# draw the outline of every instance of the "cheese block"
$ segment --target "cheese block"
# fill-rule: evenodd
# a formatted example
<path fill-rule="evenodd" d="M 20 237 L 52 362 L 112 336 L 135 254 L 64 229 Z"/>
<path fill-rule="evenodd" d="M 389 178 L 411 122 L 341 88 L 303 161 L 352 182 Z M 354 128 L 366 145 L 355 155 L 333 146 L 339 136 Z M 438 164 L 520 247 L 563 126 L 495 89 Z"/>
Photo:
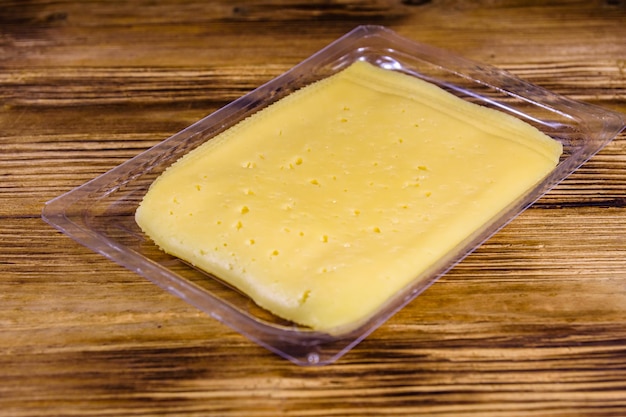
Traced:
<path fill-rule="evenodd" d="M 430 83 L 363 62 L 357 62 L 342 71 L 295 92 L 241 122 L 182 157 L 154 181 L 135 214 L 138 225 L 161 249 L 213 274 L 242 291 L 262 307 L 280 317 L 312 329 L 333 333 L 356 327 L 374 314 L 393 296 L 545 177 L 556 165 L 562 152 L 561 144 L 526 123 L 504 113 L 464 101 Z"/>

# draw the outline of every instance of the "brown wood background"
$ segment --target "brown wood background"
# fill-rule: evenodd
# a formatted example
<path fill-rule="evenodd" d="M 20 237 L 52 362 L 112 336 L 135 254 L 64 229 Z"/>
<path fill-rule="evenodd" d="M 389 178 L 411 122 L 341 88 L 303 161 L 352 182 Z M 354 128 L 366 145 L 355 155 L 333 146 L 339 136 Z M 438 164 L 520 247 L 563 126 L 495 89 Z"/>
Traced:
<path fill-rule="evenodd" d="M 626 416 L 626 141 L 623 133 L 598 155 L 334 365 L 320 368 L 300 368 L 274 355 L 141 278 L 77 244 L 41 221 L 42 203 L 110 169 L 284 71 L 359 24 L 384 24 L 404 36 L 504 68 L 551 90 L 626 113 L 626 2 L 619 0 L 526 1 L 518 0 L 386 0 L 140 1 L 0 0 L 0 416 L 112 416 L 184 415 L 195 416 Z"/>

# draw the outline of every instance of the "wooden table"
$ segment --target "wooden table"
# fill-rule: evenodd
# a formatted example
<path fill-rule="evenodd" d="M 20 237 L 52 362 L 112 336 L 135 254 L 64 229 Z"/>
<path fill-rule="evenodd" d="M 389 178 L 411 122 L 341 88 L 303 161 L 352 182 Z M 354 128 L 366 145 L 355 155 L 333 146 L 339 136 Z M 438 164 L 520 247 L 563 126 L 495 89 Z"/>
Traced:
<path fill-rule="evenodd" d="M 623 133 L 589 162 L 335 364 L 319 368 L 300 368 L 265 350 L 144 279 L 77 244 L 40 220 L 43 203 L 114 167 L 284 71 L 359 24 L 384 24 L 402 35 L 500 67 L 553 91 L 626 113 L 626 3 L 620 0 L 528 1 L 383 0 L 305 1 L 52 1 L 0 1 L 0 416 L 182 415 L 249 416 L 463 416 L 611 416 L 626 415 L 626 141 Z"/>

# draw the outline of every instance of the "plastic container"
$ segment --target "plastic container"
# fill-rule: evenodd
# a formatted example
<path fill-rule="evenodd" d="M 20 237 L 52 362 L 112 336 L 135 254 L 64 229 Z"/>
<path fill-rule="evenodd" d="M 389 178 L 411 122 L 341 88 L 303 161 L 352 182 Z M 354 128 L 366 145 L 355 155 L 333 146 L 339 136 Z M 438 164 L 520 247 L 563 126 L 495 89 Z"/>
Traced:
<path fill-rule="evenodd" d="M 148 279 L 277 354 L 299 365 L 319 365 L 332 363 L 348 351 L 488 238 L 606 145 L 625 127 L 625 118 L 619 113 L 568 99 L 523 81 L 501 70 L 456 56 L 442 50 L 410 41 L 381 26 L 360 26 L 285 73 L 107 173 L 47 203 L 43 211 L 43 219 L 77 241 Z M 527 122 L 563 144 L 564 151 L 556 168 L 535 188 L 513 203 L 474 234 L 400 292 L 364 324 L 347 334 L 329 335 L 288 323 L 259 308 L 247 297 L 215 278 L 159 250 L 140 230 L 134 221 L 134 213 L 148 187 L 163 170 L 183 155 L 244 118 L 301 87 L 341 70 L 357 60 L 365 60 L 389 71 L 400 71 L 433 83 L 466 100 L 503 111 Z"/>

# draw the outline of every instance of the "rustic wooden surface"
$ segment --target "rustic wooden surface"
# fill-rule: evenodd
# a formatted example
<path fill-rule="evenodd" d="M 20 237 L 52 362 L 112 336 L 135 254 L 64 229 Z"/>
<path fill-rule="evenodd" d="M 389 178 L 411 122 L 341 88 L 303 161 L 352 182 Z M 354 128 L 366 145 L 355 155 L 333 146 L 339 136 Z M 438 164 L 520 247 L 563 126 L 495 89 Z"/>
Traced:
<path fill-rule="evenodd" d="M 287 69 L 360 23 L 383 24 L 407 37 L 493 64 L 552 90 L 626 113 L 626 2 L 618 0 L 530 1 L 392 0 L 138 1 L 0 0 L 0 416 L 192 415 L 243 416 L 503 416 L 626 416 L 626 144 L 624 133 L 593 159 L 334 365 L 320 368 L 300 368 L 272 354 L 134 274 L 79 245 L 42 222 L 40 215 L 44 202 L 112 168 Z"/>

